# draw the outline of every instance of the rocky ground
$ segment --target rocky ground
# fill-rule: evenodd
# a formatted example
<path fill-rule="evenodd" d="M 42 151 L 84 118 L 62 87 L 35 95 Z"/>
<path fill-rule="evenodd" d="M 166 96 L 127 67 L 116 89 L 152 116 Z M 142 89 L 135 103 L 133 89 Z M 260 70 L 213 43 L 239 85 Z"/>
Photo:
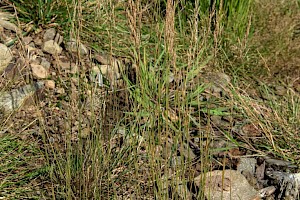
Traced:
<path fill-rule="evenodd" d="M 50 25 L 44 29 L 33 30 L 30 26 L 18 26 L 8 21 L 12 16 L 6 13 L 0 13 L 0 33 L 1 37 L 0 52 L 0 92 L 1 123 L 5 128 L 1 129 L 1 135 L 18 133 L 31 132 L 31 136 L 40 138 L 46 135 L 47 143 L 41 145 L 52 145 L 56 148 L 64 151 L 67 140 L 73 142 L 91 137 L 92 130 L 99 129 L 109 133 L 124 115 L 125 111 L 130 111 L 130 104 L 128 100 L 129 92 L 123 77 L 128 75 L 131 81 L 135 82 L 135 66 L 126 58 L 96 52 L 76 39 L 62 37 L 58 26 Z M 189 131 L 179 143 L 167 138 L 164 146 L 157 146 L 157 154 L 171 161 L 167 171 L 162 177 L 166 183 L 165 190 L 185 199 L 196 199 L 200 189 L 204 183 L 206 189 L 204 193 L 212 199 L 220 199 L 222 194 L 225 199 L 260 199 L 299 199 L 300 176 L 297 172 L 298 166 L 287 161 L 274 159 L 275 155 L 258 150 L 252 146 L 264 138 L 262 128 L 254 122 L 244 118 L 239 108 L 233 109 L 232 94 L 232 78 L 227 74 L 220 72 L 205 72 L 194 78 L 187 86 L 188 90 L 192 91 L 202 83 L 206 83 L 206 89 L 194 99 L 203 102 L 212 107 L 202 107 L 197 104 L 191 106 L 190 112 L 193 123 Z M 268 94 L 251 89 L 244 93 L 243 97 L 258 103 L 251 105 L 255 111 L 265 117 L 271 112 L 271 108 L 260 106 L 262 101 L 285 96 L 289 91 L 299 95 L 300 89 L 300 80 L 295 77 L 289 86 L 271 85 L 272 91 Z M 189 169 L 187 182 L 180 179 L 175 186 L 167 185 L 168 180 L 175 174 L 177 164 L 181 162 L 185 163 Z M 201 175 L 200 171 L 201 167 L 200 156 L 208 150 L 211 155 L 211 171 Z M 165 113 L 164 120 L 176 125 L 181 112 L 171 105 Z M 183 90 L 180 85 L 181 79 L 171 74 L 169 80 L 171 95 Z M 107 140 L 114 145 L 121 145 L 116 140 L 126 141 L 124 131 L 120 129 L 117 137 L 111 138 L 107 135 Z M 224 137 L 224 132 L 237 141 L 245 141 L 243 148 Z M 199 125 L 210 128 L 204 132 L 199 131 Z M 174 146 L 178 146 L 176 154 L 171 150 Z"/>

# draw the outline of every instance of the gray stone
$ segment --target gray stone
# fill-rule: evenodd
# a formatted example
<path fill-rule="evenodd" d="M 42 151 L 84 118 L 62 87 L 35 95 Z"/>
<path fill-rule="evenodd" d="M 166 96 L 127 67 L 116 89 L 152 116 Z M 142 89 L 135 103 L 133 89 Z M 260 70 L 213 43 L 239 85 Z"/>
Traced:
<path fill-rule="evenodd" d="M 275 180 L 279 183 L 280 183 L 280 190 L 277 198 L 280 199 L 284 199 L 295 200 L 299 199 L 300 191 L 300 173 L 292 173 L 277 171 L 271 170 L 267 170 L 266 173 L 267 176 Z"/>
<path fill-rule="evenodd" d="M 43 51 L 50 54 L 54 55 L 58 55 L 62 52 L 62 48 L 53 40 L 48 40 L 50 41 L 46 41 L 43 46 Z"/>
<path fill-rule="evenodd" d="M 121 76 L 118 69 L 113 67 L 110 65 L 101 65 L 99 66 L 94 66 L 92 69 L 92 80 L 97 81 L 97 78 L 95 78 L 100 76 L 100 74 L 101 74 L 109 81 L 112 86 L 117 84 L 116 83 L 116 82 Z"/>
<path fill-rule="evenodd" d="M 40 37 L 36 37 L 34 40 L 34 43 L 39 46 L 41 46 L 43 43 L 42 39 Z"/>
<path fill-rule="evenodd" d="M 36 82 L 36 83 L 28 85 L 26 85 L 17 89 L 14 89 L 10 91 L 6 92 L 0 92 L 0 108 L 2 112 L 4 115 L 14 111 L 18 109 L 28 97 L 29 97 L 36 91 L 44 87 L 44 83 L 42 82 Z"/>
<path fill-rule="evenodd" d="M 11 53 L 9 49 L 6 45 L 0 43 L 0 73 L 7 67 L 12 59 L 13 58 Z"/>
<path fill-rule="evenodd" d="M 77 41 L 75 39 L 71 39 L 70 41 L 66 43 L 66 49 L 71 53 L 77 53 L 79 49 L 80 56 L 81 54 L 82 56 L 88 54 L 88 49 L 81 43 L 77 44 Z"/>
<path fill-rule="evenodd" d="M 40 63 L 44 68 L 49 69 L 51 65 L 51 63 L 46 60 L 48 59 L 44 58 L 41 58 L 41 63 Z"/>
<path fill-rule="evenodd" d="M 28 36 L 26 37 L 24 37 L 23 40 L 24 44 L 27 45 L 33 41 L 32 37 Z"/>
<path fill-rule="evenodd" d="M 203 187 L 202 183 L 205 179 L 204 189 L 204 193 L 207 199 L 214 200 L 241 200 L 239 199 L 247 200 L 251 200 L 257 197 L 258 193 L 247 181 L 245 177 L 239 172 L 234 170 L 216 170 L 211 172 L 205 173 L 207 174 L 197 176 L 194 180 L 195 184 L 199 187 Z"/>
<path fill-rule="evenodd" d="M 56 36 L 56 32 L 55 28 L 49 28 L 51 29 L 47 29 L 44 34 L 43 41 L 45 42 L 50 40 L 54 40 L 55 34 Z"/>
<path fill-rule="evenodd" d="M 0 26 L 1 26 L 6 29 L 9 30 L 13 31 L 19 34 L 22 33 L 21 29 L 20 29 L 14 24 L 8 21 L 7 21 L 0 19 Z"/>
<path fill-rule="evenodd" d="M 228 90 L 228 86 L 230 83 L 231 79 L 227 74 L 220 72 L 216 72 L 218 73 L 210 73 L 204 76 L 204 82 L 209 85 L 208 86 L 205 90 L 206 93 L 210 94 L 210 93 L 214 95 L 215 96 L 220 97 L 222 93 L 226 91 L 227 88 Z M 211 98 L 208 95 L 207 99 Z"/>
<path fill-rule="evenodd" d="M 54 40 L 57 44 L 61 45 L 61 44 L 63 41 L 63 36 L 62 36 L 58 33 L 57 33 L 54 39 Z"/>
<path fill-rule="evenodd" d="M 255 171 L 255 167 L 257 162 L 255 158 L 240 158 L 240 161 L 238 165 L 237 166 L 237 171 L 241 172 L 241 173 L 245 171 L 250 172 L 251 175 L 254 175 Z"/>
<path fill-rule="evenodd" d="M 231 80 L 231 79 L 227 74 L 220 72 L 212 74 L 207 78 L 209 78 L 211 82 L 217 86 L 224 88 L 229 85 L 229 84 Z"/>

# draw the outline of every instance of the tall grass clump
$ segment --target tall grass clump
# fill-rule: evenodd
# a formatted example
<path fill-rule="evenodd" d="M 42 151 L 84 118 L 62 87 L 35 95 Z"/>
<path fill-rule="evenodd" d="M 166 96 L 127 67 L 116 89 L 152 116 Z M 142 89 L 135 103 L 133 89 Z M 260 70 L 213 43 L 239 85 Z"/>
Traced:
<path fill-rule="evenodd" d="M 54 22 L 58 23 L 66 28 L 67 28 L 67 22 L 69 22 L 69 12 L 72 12 L 71 6 L 73 1 L 69 0 L 60 1 L 56 0 L 33 0 L 32 2 L 28 2 L 21 0 L 12 0 L 11 2 L 12 6 L 7 9 L 11 10 L 13 12 L 17 11 L 19 19 L 23 21 L 23 22 L 32 23 L 32 22 L 36 25 L 46 25 Z"/>
<path fill-rule="evenodd" d="M 216 35 L 221 34 L 224 24 L 230 26 L 231 15 L 236 15 L 241 12 L 239 7 L 245 4 L 217 4 L 210 10 L 211 5 L 199 2 L 180 2 L 169 0 L 162 4 L 156 2 L 134 1 L 125 2 L 110 2 L 104 1 L 84 2 L 80 5 L 71 6 L 76 14 L 68 17 L 75 22 L 72 32 L 79 38 L 92 42 L 93 50 L 109 52 L 111 56 L 116 55 L 129 59 L 134 67 L 137 78 L 136 83 L 132 83 L 127 78 L 127 100 L 130 105 L 130 110 L 126 111 L 120 119 L 114 118 L 112 128 L 104 129 L 104 117 L 91 128 L 91 138 L 79 140 L 76 144 L 66 143 L 67 151 L 61 156 L 57 151 L 52 169 L 53 178 L 59 182 L 61 186 L 58 191 L 70 199 L 75 197 L 86 198 L 96 197 L 101 198 L 145 198 L 153 196 L 160 199 L 173 198 L 179 195 L 186 199 L 189 195 L 187 187 L 180 189 L 181 185 L 187 185 L 193 178 L 191 164 L 195 161 L 187 154 L 178 154 L 178 147 L 183 149 L 189 139 L 191 129 L 210 129 L 201 125 L 201 117 L 200 110 L 206 107 L 198 98 L 205 88 L 204 84 L 194 84 L 195 81 L 208 66 L 215 62 L 212 49 L 222 47 L 214 45 L 216 41 L 222 45 Z M 207 149 L 201 149 L 201 173 L 209 171 L 209 153 Z M 118 96 L 118 92 L 109 92 L 105 99 L 100 97 L 103 105 L 110 101 L 114 102 Z M 211 33 L 211 17 L 208 12 L 216 12 L 217 28 Z M 117 112 L 118 106 L 113 105 L 111 112 Z M 80 90 L 86 90 L 88 86 L 80 85 Z M 235 29 L 239 28 L 237 24 Z"/>

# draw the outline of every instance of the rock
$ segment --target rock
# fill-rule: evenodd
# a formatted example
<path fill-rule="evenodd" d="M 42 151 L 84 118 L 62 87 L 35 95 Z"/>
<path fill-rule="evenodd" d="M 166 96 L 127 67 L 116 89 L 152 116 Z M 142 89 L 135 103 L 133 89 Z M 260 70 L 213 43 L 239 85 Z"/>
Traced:
<path fill-rule="evenodd" d="M 271 178 L 275 180 L 280 186 L 280 190 L 278 195 L 276 199 L 284 199 L 295 200 L 299 199 L 300 191 L 300 173 L 292 173 L 277 171 L 275 171 L 271 168 L 266 171 L 266 175 Z"/>
<path fill-rule="evenodd" d="M 64 94 L 65 92 L 64 88 L 58 88 L 56 91 L 57 94 Z"/>
<path fill-rule="evenodd" d="M 56 33 L 56 32 L 55 28 L 50 28 L 46 30 L 43 37 L 43 41 L 46 42 L 50 40 L 54 40 Z"/>
<path fill-rule="evenodd" d="M 231 79 L 227 74 L 219 72 L 215 73 L 210 73 L 204 76 L 204 82 L 209 85 L 208 86 L 204 91 L 210 94 L 211 93 L 215 96 L 220 97 L 223 93 L 224 91 L 230 83 Z M 207 97 L 208 100 L 211 97 Z"/>
<path fill-rule="evenodd" d="M 214 155 L 218 154 L 222 152 L 224 152 L 225 149 L 229 150 L 234 149 L 238 146 L 237 145 L 229 141 L 222 139 L 214 139 L 209 145 L 210 149 L 211 147 L 212 152 Z"/>
<path fill-rule="evenodd" d="M 53 40 L 48 40 L 50 41 L 46 41 L 43 46 L 43 51 L 50 54 L 54 55 L 58 55 L 62 52 L 62 48 Z"/>
<path fill-rule="evenodd" d="M 295 165 L 289 161 L 287 161 L 276 159 L 271 158 L 267 157 L 264 158 L 266 158 L 265 161 L 268 166 L 276 166 L 282 168 L 297 168 L 297 165 Z"/>
<path fill-rule="evenodd" d="M 274 95 L 271 94 L 265 91 L 260 91 L 260 97 L 264 100 L 266 100 L 271 101 L 275 99 Z"/>
<path fill-rule="evenodd" d="M 23 40 L 24 44 L 27 45 L 31 43 L 33 39 L 31 38 L 33 37 L 26 36 L 28 37 L 24 37 Z"/>
<path fill-rule="evenodd" d="M 9 49 L 6 45 L 0 43 L 0 73 L 6 68 L 12 59 L 13 58 L 11 53 Z"/>
<path fill-rule="evenodd" d="M 213 122 L 214 126 L 224 129 L 229 129 L 231 126 L 230 122 L 223 120 L 222 116 L 217 115 L 213 115 L 210 117 L 212 124 Z"/>
<path fill-rule="evenodd" d="M 14 24 L 8 21 L 6 21 L 2 19 L 0 19 L 0 26 L 4 27 L 5 29 L 13 31 L 19 34 L 22 33 L 21 29 L 20 29 Z"/>
<path fill-rule="evenodd" d="M 48 74 L 48 70 L 46 69 L 41 65 L 35 64 L 31 64 L 32 73 L 34 77 L 38 79 L 42 79 L 47 78 Z"/>
<path fill-rule="evenodd" d="M 208 77 L 208 80 L 212 81 L 211 82 L 217 86 L 224 88 L 229 85 L 229 84 L 231 80 L 231 78 L 226 74 L 221 72 L 217 72 L 217 73 L 210 74 Z"/>
<path fill-rule="evenodd" d="M 194 180 L 195 184 L 199 187 L 204 187 L 204 193 L 207 199 L 214 200 L 241 200 L 239 199 L 247 200 L 251 200 L 255 198 L 258 194 L 256 190 L 249 184 L 244 176 L 240 172 L 233 170 L 214 170 L 216 171 L 209 172 L 205 174 L 205 178 L 201 175 L 197 176 Z M 202 185 L 204 179 L 206 184 Z"/>
<path fill-rule="evenodd" d="M 59 65 L 61 69 L 66 71 L 68 73 L 74 74 L 78 72 L 78 65 L 76 65 L 76 64 L 72 62 L 73 63 L 67 62 L 59 62 Z"/>
<path fill-rule="evenodd" d="M 267 197 L 275 193 L 276 189 L 274 186 L 268 186 L 268 187 L 260 189 L 258 192 L 259 193 L 259 197 L 267 200 L 266 196 Z M 270 198 L 273 199 L 275 198 Z"/>
<path fill-rule="evenodd" d="M 34 43 L 39 46 L 41 46 L 43 43 L 42 39 L 40 37 L 36 37 L 34 40 Z"/>
<path fill-rule="evenodd" d="M 58 33 L 57 33 L 54 39 L 54 40 L 57 44 L 61 45 L 61 44 L 63 41 L 63 36 L 62 36 Z"/>
<path fill-rule="evenodd" d="M 49 69 L 51 65 L 51 63 L 46 60 L 48 59 L 44 58 L 41 58 L 41 63 L 40 63 L 45 69 L 49 70 Z"/>
<path fill-rule="evenodd" d="M 97 76 L 98 78 L 100 73 L 107 79 L 108 79 L 111 85 L 112 86 L 116 85 L 116 82 L 121 76 L 118 70 L 113 67 L 109 65 L 102 65 L 98 66 L 94 66 L 92 69 L 92 75 L 91 79 L 95 81 L 97 81 Z"/>
<path fill-rule="evenodd" d="M 88 49 L 81 43 L 80 42 L 78 47 L 77 48 L 77 43 L 75 39 L 71 39 L 71 41 L 67 42 L 66 45 L 66 49 L 71 53 L 77 53 L 79 49 L 80 55 L 83 55 L 81 56 L 88 54 Z"/>
<path fill-rule="evenodd" d="M 263 130 L 260 130 L 259 126 L 252 123 L 247 123 L 245 124 L 244 124 L 239 132 L 241 134 L 244 136 L 249 137 L 250 139 L 250 137 L 254 138 L 257 137 L 261 137 L 263 132 L 261 131 Z"/>
<path fill-rule="evenodd" d="M 94 58 L 99 64 L 104 65 L 108 65 L 110 63 L 109 60 L 109 56 L 104 54 L 97 54 L 93 56 L 93 60 Z"/>
<path fill-rule="evenodd" d="M 240 158 L 240 161 L 237 166 L 237 171 L 241 172 L 246 171 L 250 172 L 251 175 L 254 175 L 255 171 L 255 168 L 257 161 L 255 158 L 242 158 L 244 157 Z"/>
<path fill-rule="evenodd" d="M 61 70 L 70 70 L 71 66 L 71 63 L 69 62 L 59 62 L 59 66 Z"/>
<path fill-rule="evenodd" d="M 245 170 L 240 173 L 245 177 L 249 184 L 255 188 L 256 189 L 258 188 L 260 184 L 259 185 L 258 179 L 253 175 L 255 174 L 250 174 L 252 173 L 247 170 Z"/>
<path fill-rule="evenodd" d="M 56 140 L 52 137 L 48 137 L 50 138 L 48 139 L 50 143 L 54 143 L 55 141 Z"/>
<path fill-rule="evenodd" d="M 29 97 L 36 91 L 44 87 L 44 86 L 43 82 L 36 82 L 36 83 L 28 85 L 26 85 L 17 89 L 14 89 L 10 91 L 6 92 L 0 93 L 0 108 L 3 114 L 5 115 L 18 109 L 28 97 Z"/>
<path fill-rule="evenodd" d="M 45 87 L 49 89 L 52 89 L 52 91 L 55 87 L 55 82 L 52 80 L 45 80 L 44 83 Z"/>

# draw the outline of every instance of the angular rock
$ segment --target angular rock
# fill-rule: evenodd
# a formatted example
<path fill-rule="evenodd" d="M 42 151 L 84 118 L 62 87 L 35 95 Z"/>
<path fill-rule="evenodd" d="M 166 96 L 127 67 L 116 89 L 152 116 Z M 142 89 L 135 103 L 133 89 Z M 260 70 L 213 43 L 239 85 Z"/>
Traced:
<path fill-rule="evenodd" d="M 44 87 L 44 86 L 43 82 L 37 82 L 33 84 L 26 85 L 17 89 L 14 89 L 10 91 L 0 93 L 0 109 L 2 112 L 0 113 L 5 115 L 18 109 L 28 97 L 29 97 L 36 91 Z"/>
<path fill-rule="evenodd" d="M 48 70 L 46 69 L 41 65 L 35 64 L 31 64 L 32 73 L 34 77 L 38 79 L 42 79 L 47 78 L 48 74 Z"/>
<path fill-rule="evenodd" d="M 273 186 L 268 186 L 268 187 L 261 189 L 258 191 L 259 195 L 257 196 L 259 197 L 263 199 L 264 199 L 269 196 L 273 194 L 276 190 L 277 189 Z M 272 197 L 271 199 L 273 199 Z"/>
<path fill-rule="evenodd" d="M 64 94 L 65 92 L 64 88 L 58 88 L 56 91 L 57 94 Z"/>
<path fill-rule="evenodd" d="M 211 73 L 207 75 L 206 74 L 205 80 L 206 78 L 206 81 L 211 83 L 217 87 L 221 87 L 223 89 L 227 87 L 225 86 L 228 86 L 231 80 L 231 79 L 227 74 L 220 72 L 216 72 L 218 73 Z"/>
<path fill-rule="evenodd" d="M 219 72 L 217 73 L 212 73 L 207 76 L 205 81 L 211 85 L 208 88 L 208 90 L 212 93 L 217 96 L 220 96 L 221 93 L 224 92 L 224 91 L 230 83 L 231 79 L 230 78 L 227 74 Z"/>
<path fill-rule="evenodd" d="M 237 166 L 237 171 L 241 172 L 241 173 L 245 171 L 251 172 L 249 173 L 252 175 L 254 175 L 255 171 L 255 167 L 257 163 L 257 160 L 254 158 L 240 158 L 240 161 Z"/>
<path fill-rule="evenodd" d="M 109 65 L 110 63 L 110 61 L 111 59 L 114 60 L 113 56 L 112 58 L 109 57 L 111 56 L 104 54 L 97 54 L 93 57 L 99 64 L 104 65 Z"/>
<path fill-rule="evenodd" d="M 43 37 L 43 41 L 46 42 L 50 40 L 54 40 L 55 34 L 56 36 L 56 32 L 55 28 L 50 28 L 46 30 Z"/>
<path fill-rule="evenodd" d="M 34 43 L 39 46 L 41 46 L 43 43 L 42 39 L 40 37 L 36 37 L 34 40 Z"/>
<path fill-rule="evenodd" d="M 194 180 L 195 184 L 199 187 L 203 187 L 202 184 L 203 180 L 205 180 L 204 189 L 204 193 L 207 199 L 214 200 L 241 200 L 239 199 L 247 200 L 251 200 L 255 198 L 259 193 L 249 184 L 244 176 L 240 172 L 233 170 L 214 170 L 216 171 L 209 172 L 205 174 L 205 178 L 203 175 L 197 176 Z"/>
<path fill-rule="evenodd" d="M 32 37 L 26 36 L 28 37 L 24 37 L 23 40 L 24 44 L 27 45 L 32 42 L 33 38 L 32 40 Z"/>
<path fill-rule="evenodd" d="M 63 36 L 62 36 L 58 33 L 57 33 L 54 39 L 54 40 L 57 44 L 61 45 L 61 44 L 63 41 Z"/>
<path fill-rule="evenodd" d="M 52 80 L 45 80 L 44 83 L 45 87 L 49 89 L 52 89 L 52 91 L 55 87 L 55 82 Z"/>
<path fill-rule="evenodd" d="M 272 170 L 271 168 L 266 171 L 266 175 L 271 178 L 277 181 L 280 186 L 280 192 L 277 197 L 276 199 L 284 199 L 295 200 L 299 199 L 300 193 L 300 173 L 292 173 L 277 171 Z"/>
<path fill-rule="evenodd" d="M 12 54 L 9 49 L 6 45 L 0 43 L 0 73 L 6 68 L 12 59 Z"/>
<path fill-rule="evenodd" d="M 107 79 L 109 79 L 110 82 L 113 82 L 121 77 L 121 76 L 118 69 L 116 69 L 113 67 L 109 65 L 102 65 L 98 66 L 94 66 L 92 70 L 92 72 L 97 73 L 97 74 L 100 73 L 104 75 Z"/>
<path fill-rule="evenodd" d="M 50 54 L 54 55 L 58 55 L 62 52 L 62 48 L 53 40 L 48 40 L 50 41 L 46 41 L 43 46 L 43 51 Z"/>
<path fill-rule="evenodd" d="M 70 41 L 66 43 L 66 49 L 71 53 L 77 53 L 79 49 L 80 56 L 81 54 L 82 56 L 88 54 L 88 49 L 81 43 L 78 44 L 78 48 L 77 45 L 77 43 L 75 39 L 71 39 Z"/>
<path fill-rule="evenodd" d="M 51 65 L 51 63 L 46 60 L 48 59 L 44 58 L 41 58 L 41 63 L 40 63 L 45 69 L 49 69 Z"/>
<path fill-rule="evenodd" d="M 66 73 L 69 73 L 74 74 L 78 72 L 78 65 L 74 64 L 76 63 L 70 62 L 59 62 L 59 65 L 62 70 L 65 70 Z"/>
<path fill-rule="evenodd" d="M 6 21 L 2 19 L 0 19 L 0 26 L 4 27 L 5 29 L 13 31 L 19 34 L 20 33 L 22 33 L 21 29 L 20 29 L 14 24 L 8 21 Z"/>

